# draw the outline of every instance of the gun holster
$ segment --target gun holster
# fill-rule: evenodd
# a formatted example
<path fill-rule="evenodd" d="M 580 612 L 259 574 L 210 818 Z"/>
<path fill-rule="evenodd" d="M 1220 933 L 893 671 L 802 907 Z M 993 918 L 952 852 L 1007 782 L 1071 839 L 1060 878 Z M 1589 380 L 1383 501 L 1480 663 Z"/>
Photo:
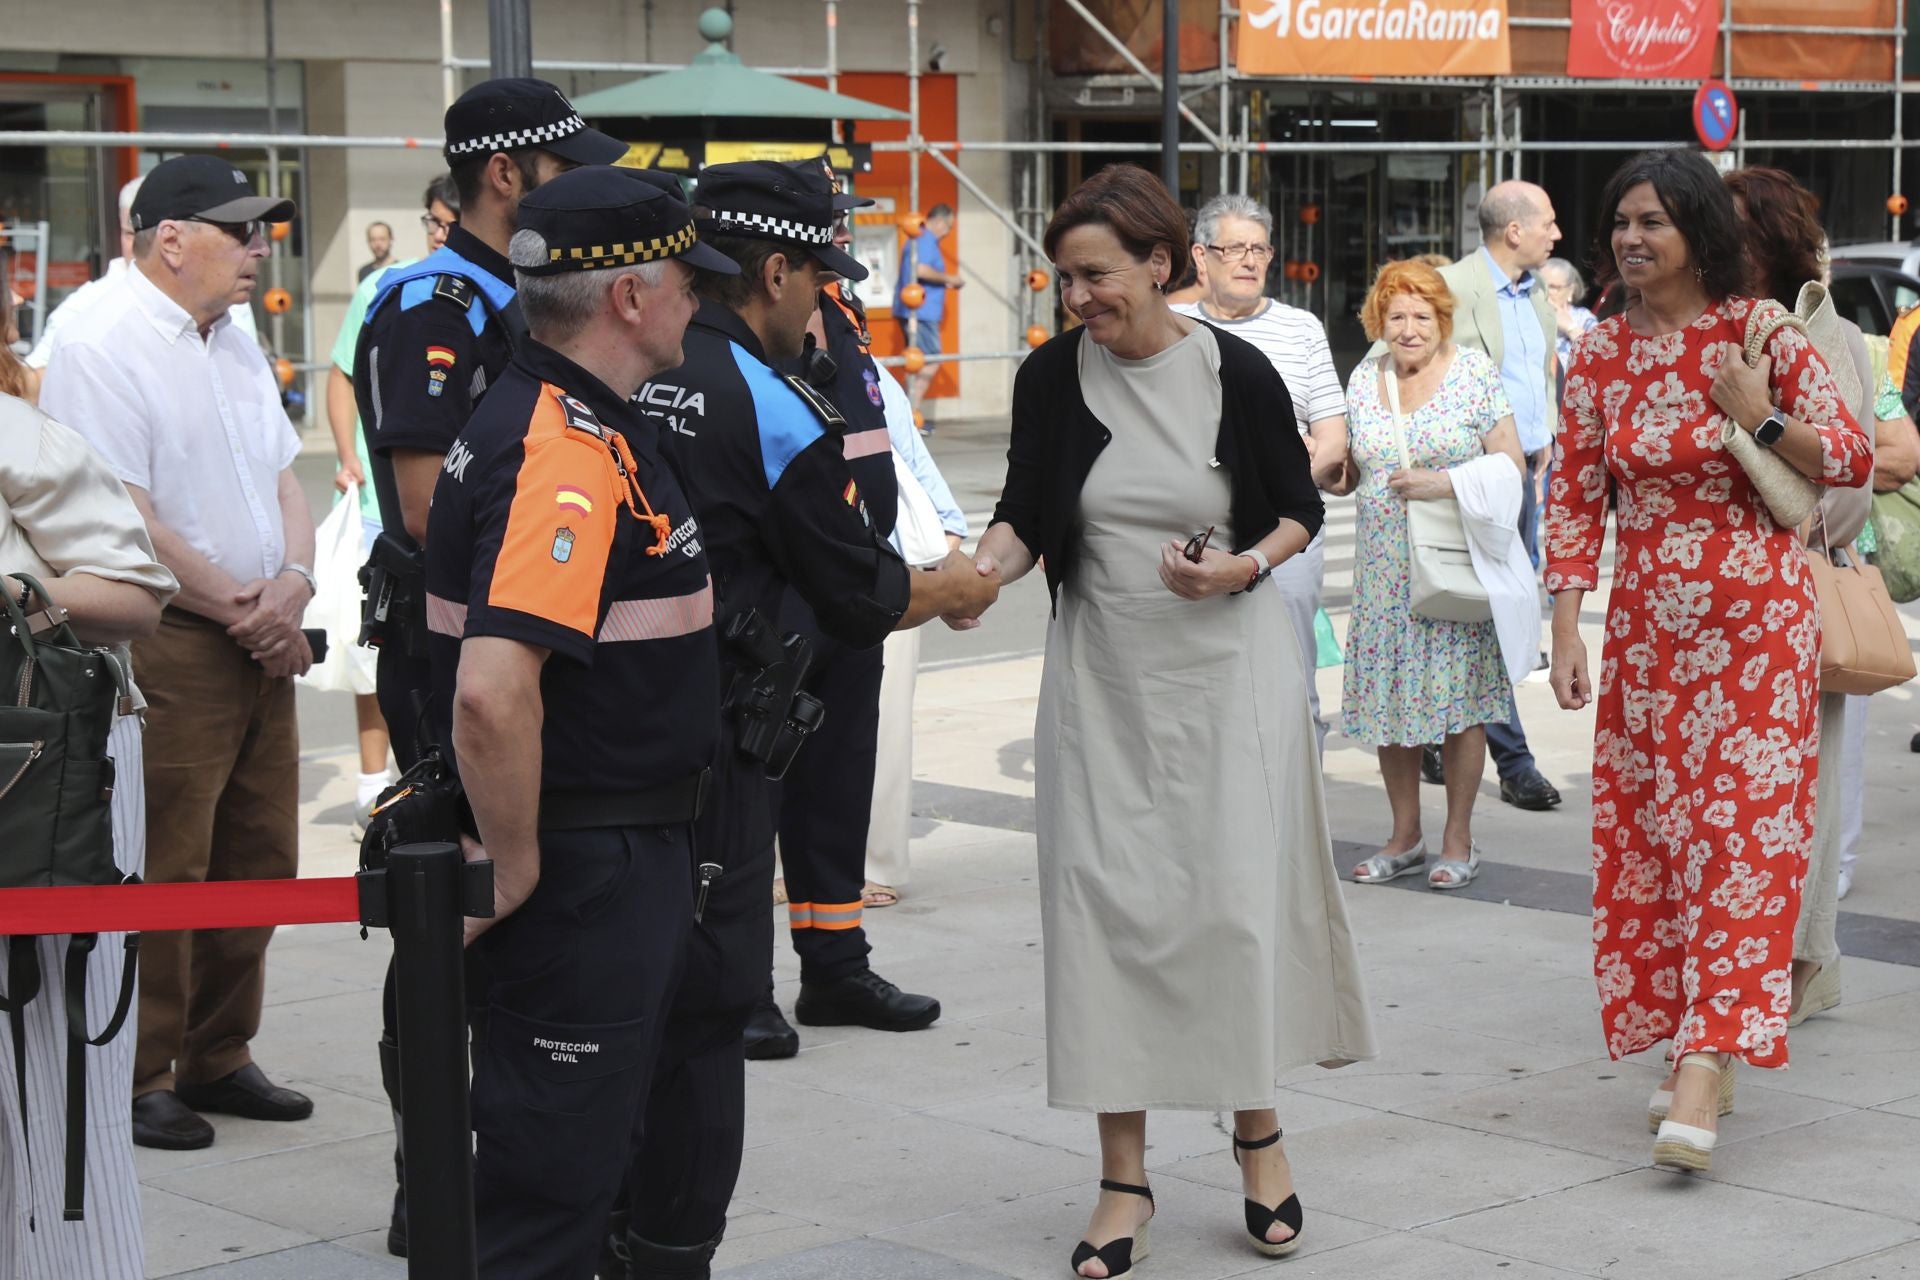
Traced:
<path fill-rule="evenodd" d="M 429 749 L 416 764 L 380 793 L 370 814 L 360 850 L 359 887 L 361 900 L 363 938 L 368 926 L 386 927 L 384 876 L 390 852 L 401 845 L 428 842 L 458 843 L 463 829 L 464 791 L 457 776 L 437 749 Z M 466 914 L 486 915 L 488 911 L 470 910 Z"/>
<path fill-rule="evenodd" d="M 804 740 L 824 722 L 825 705 L 799 688 L 811 667 L 812 641 L 796 632 L 777 638 L 772 625 L 754 608 L 732 615 L 721 628 L 722 643 L 731 675 L 722 709 L 736 722 L 736 748 L 742 755 L 761 764 L 770 780 L 782 779 Z"/>
<path fill-rule="evenodd" d="M 395 651 L 413 659 L 427 656 L 427 637 L 423 551 L 408 549 L 384 531 L 376 537 L 368 560 L 359 571 L 359 580 L 363 588 L 362 625 L 358 643 L 379 649 L 394 645 Z"/>

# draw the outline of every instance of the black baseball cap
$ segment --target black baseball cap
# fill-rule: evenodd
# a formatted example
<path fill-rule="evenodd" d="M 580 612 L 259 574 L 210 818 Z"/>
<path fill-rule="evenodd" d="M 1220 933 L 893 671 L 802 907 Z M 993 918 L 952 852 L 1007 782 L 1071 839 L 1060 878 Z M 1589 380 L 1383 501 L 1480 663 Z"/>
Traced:
<path fill-rule="evenodd" d="M 839 212 L 830 183 L 814 161 L 811 170 L 776 161 L 747 161 L 713 165 L 702 171 L 695 193 L 695 221 L 703 233 L 720 233 L 798 244 L 828 269 L 851 281 L 866 279 L 867 268 L 831 243 Z"/>
<path fill-rule="evenodd" d="M 804 160 L 788 162 L 789 166 L 802 176 L 803 182 L 811 176 L 823 178 L 832 194 L 833 208 L 837 213 L 875 205 L 875 199 L 856 196 L 838 189 L 835 184 L 835 176 L 829 155 L 824 153 L 819 156 Z"/>
<path fill-rule="evenodd" d="M 740 267 L 730 258 L 698 240 L 691 210 L 674 191 L 665 190 L 650 171 L 599 165 L 580 167 L 549 180 L 520 200 L 517 229 L 538 231 L 547 244 L 547 259 L 530 265 L 515 259 L 515 270 L 536 276 L 632 265 L 675 257 L 690 266 L 735 275 Z"/>
<path fill-rule="evenodd" d="M 208 222 L 241 223 L 254 221 L 285 222 L 295 217 L 296 207 L 293 200 L 256 195 L 248 176 L 225 159 L 210 155 L 182 155 L 163 161 L 145 177 L 136 195 L 128 217 L 135 232 L 156 227 L 161 221 L 194 219 Z"/>
<path fill-rule="evenodd" d="M 466 156 L 533 146 L 580 165 L 610 165 L 626 153 L 626 145 L 588 126 L 555 84 L 535 78 L 505 78 L 485 81 L 464 92 L 446 111 L 444 118 L 445 157 L 449 163 Z"/>

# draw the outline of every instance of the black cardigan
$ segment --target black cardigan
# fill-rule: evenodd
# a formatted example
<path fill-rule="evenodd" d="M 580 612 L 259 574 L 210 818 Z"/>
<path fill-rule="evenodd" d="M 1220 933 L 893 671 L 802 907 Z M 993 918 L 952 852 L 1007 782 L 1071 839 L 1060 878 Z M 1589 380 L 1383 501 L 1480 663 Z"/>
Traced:
<path fill-rule="evenodd" d="M 1079 550 L 1079 494 L 1096 458 L 1113 437 L 1086 405 L 1078 374 L 1078 354 L 1083 328 L 1055 336 L 1030 354 L 1016 374 L 1006 482 L 991 522 L 1008 524 L 1033 555 L 1043 558 L 1048 587 L 1057 611 L 1058 589 L 1072 574 Z M 1220 354 L 1222 409 L 1213 457 L 1230 473 L 1230 519 L 1237 541 L 1236 554 L 1266 537 L 1283 517 L 1293 519 L 1315 535 L 1323 522 L 1325 508 L 1311 475 L 1311 458 L 1300 436 L 1286 384 L 1263 353 L 1244 340 L 1214 327 Z"/>

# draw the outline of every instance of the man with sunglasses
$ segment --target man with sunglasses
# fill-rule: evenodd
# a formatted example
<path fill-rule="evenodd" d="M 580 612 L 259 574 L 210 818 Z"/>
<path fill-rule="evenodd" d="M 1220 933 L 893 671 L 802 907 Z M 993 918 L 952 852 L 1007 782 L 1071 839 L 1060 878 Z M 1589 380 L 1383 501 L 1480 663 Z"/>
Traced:
<path fill-rule="evenodd" d="M 696 273 L 700 307 L 685 336 L 683 365 L 646 383 L 634 399 L 665 423 L 662 440 L 697 514 L 716 589 L 716 627 L 723 637 L 759 626 L 778 637 L 784 597 L 796 593 L 811 610 L 821 631 L 845 646 L 875 647 L 890 633 L 940 617 L 975 618 L 992 603 L 999 586 L 958 553 L 934 572 L 911 572 L 876 533 L 844 450 L 845 419 L 828 399 L 787 368 L 800 359 L 821 288 L 839 277 L 862 280 L 867 270 L 831 242 L 839 212 L 826 177 L 772 161 L 718 164 L 703 171 L 693 202 L 700 239 L 740 265 L 740 274 Z M 615 1228 L 610 1248 L 631 1280 L 706 1277 L 740 1167 L 744 1127 L 743 1031 L 770 974 L 776 764 L 755 751 L 758 697 L 733 698 L 722 723 L 711 796 L 695 828 L 704 904 L 689 937 L 681 983 L 670 1012 L 644 1124 L 645 1139 L 630 1172 L 634 1217 Z M 721 643 L 722 689 L 760 689 L 761 668 L 745 643 Z M 869 993 L 911 999 L 870 973 Z M 788 715 L 784 699 L 771 713 L 779 725 Z"/>
<path fill-rule="evenodd" d="M 300 445 L 259 347 L 234 326 L 228 310 L 251 299 L 267 248 L 265 225 L 294 217 L 293 202 L 256 195 L 245 175 L 217 156 L 193 155 L 166 160 L 147 176 L 130 210 L 134 263 L 123 284 L 72 323 L 53 353 L 41 405 L 82 433 L 124 482 L 145 520 L 158 558 L 182 583 L 155 636 L 133 645 L 134 675 L 147 698 L 145 779 L 148 813 L 145 877 L 150 883 L 285 878 L 297 874 L 299 739 L 292 679 L 313 661 L 300 621 L 312 594 L 313 520 L 291 467 Z M 312 1101 L 272 1083 L 252 1060 L 249 1043 L 259 1029 L 270 928 L 151 932 L 142 943 L 132 1109 L 133 1142 L 166 1149 L 206 1148 L 215 1136 L 202 1111 L 286 1121 L 309 1117 Z"/>

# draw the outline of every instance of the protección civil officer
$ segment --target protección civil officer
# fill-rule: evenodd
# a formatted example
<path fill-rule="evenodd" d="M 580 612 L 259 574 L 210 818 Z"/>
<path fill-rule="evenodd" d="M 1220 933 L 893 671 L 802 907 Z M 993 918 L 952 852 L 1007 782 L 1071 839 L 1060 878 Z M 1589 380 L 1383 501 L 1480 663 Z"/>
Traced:
<path fill-rule="evenodd" d="M 416 741 L 428 680 L 420 563 L 433 488 L 445 455 L 490 386 L 497 382 L 526 331 L 506 254 L 520 200 L 547 180 L 579 164 L 606 164 L 624 154 L 624 145 L 587 127 L 555 85 L 536 79 L 494 79 L 466 91 L 445 111 L 445 157 L 461 201 L 461 216 L 441 248 L 412 266 L 387 272 L 369 308 L 354 362 L 354 386 L 383 524 L 366 573 L 370 638 L 378 644 L 376 691 L 397 762 L 404 772 L 418 763 L 426 745 Z M 379 1050 L 383 1082 L 398 1121 L 400 1105 L 392 971 L 383 1000 L 384 1025 Z M 402 1152 L 396 1147 L 396 1190 L 387 1243 L 391 1253 L 405 1257 L 407 1239 Z"/>
<path fill-rule="evenodd" d="M 519 1280 L 576 1280 L 591 1274 L 659 1042 L 658 1034 L 696 911 L 690 829 L 705 796 L 719 733 L 719 674 L 712 580 L 692 504 L 659 450 L 659 425 L 628 402 L 646 378 L 681 361 L 681 338 L 695 307 L 692 267 L 723 275 L 738 268 L 698 239 L 686 204 L 628 170 L 588 167 L 556 177 L 523 199 L 509 253 L 530 334 L 447 454 L 434 493 L 426 576 L 434 721 L 452 755 L 495 877 L 496 918 L 468 921 L 476 1214 L 481 1275 Z"/>
<path fill-rule="evenodd" d="M 772 668 L 761 665 L 788 589 L 805 598 L 825 632 L 850 645 L 878 645 L 890 631 L 941 617 L 976 618 L 998 595 L 998 578 L 982 578 L 963 555 L 928 573 L 911 573 L 873 529 L 842 449 L 843 419 L 828 400 L 777 364 L 798 360 L 821 287 L 842 275 L 862 279 L 866 269 L 831 244 L 836 213 L 830 188 L 801 181 L 785 164 L 749 162 L 705 169 L 693 200 L 702 238 L 741 265 L 740 275 L 699 272 L 700 309 L 686 336 L 686 363 L 643 386 L 639 400 L 673 429 L 669 445 L 701 520 L 720 600 L 723 678 L 738 693 L 723 716 L 713 798 L 699 825 L 699 856 L 718 870 L 704 916 L 688 940 L 684 977 L 672 1007 L 642 1142 L 631 1172 L 633 1213 L 618 1242 L 633 1278 L 706 1276 L 739 1169 L 744 1126 L 743 1029 L 771 965 L 773 831 L 771 766 L 794 740 L 763 713 L 794 650 L 778 644 Z"/>
<path fill-rule="evenodd" d="M 412 266 L 387 272 L 371 302 L 355 359 L 355 398 L 367 437 L 375 489 L 385 532 L 374 556 L 402 578 L 425 544 L 430 497 L 445 454 L 490 386 L 499 379 L 525 330 L 506 253 L 519 202 L 545 181 L 579 164 L 609 164 L 625 153 L 624 144 L 587 127 L 556 86 L 538 79 L 494 79 L 466 91 L 445 111 L 445 157 L 461 202 L 461 217 L 441 248 Z M 419 616 L 404 617 L 408 584 L 400 581 L 389 628 L 380 638 L 377 690 L 397 761 L 404 771 L 416 761 L 417 694 L 426 691 L 424 637 Z"/>

